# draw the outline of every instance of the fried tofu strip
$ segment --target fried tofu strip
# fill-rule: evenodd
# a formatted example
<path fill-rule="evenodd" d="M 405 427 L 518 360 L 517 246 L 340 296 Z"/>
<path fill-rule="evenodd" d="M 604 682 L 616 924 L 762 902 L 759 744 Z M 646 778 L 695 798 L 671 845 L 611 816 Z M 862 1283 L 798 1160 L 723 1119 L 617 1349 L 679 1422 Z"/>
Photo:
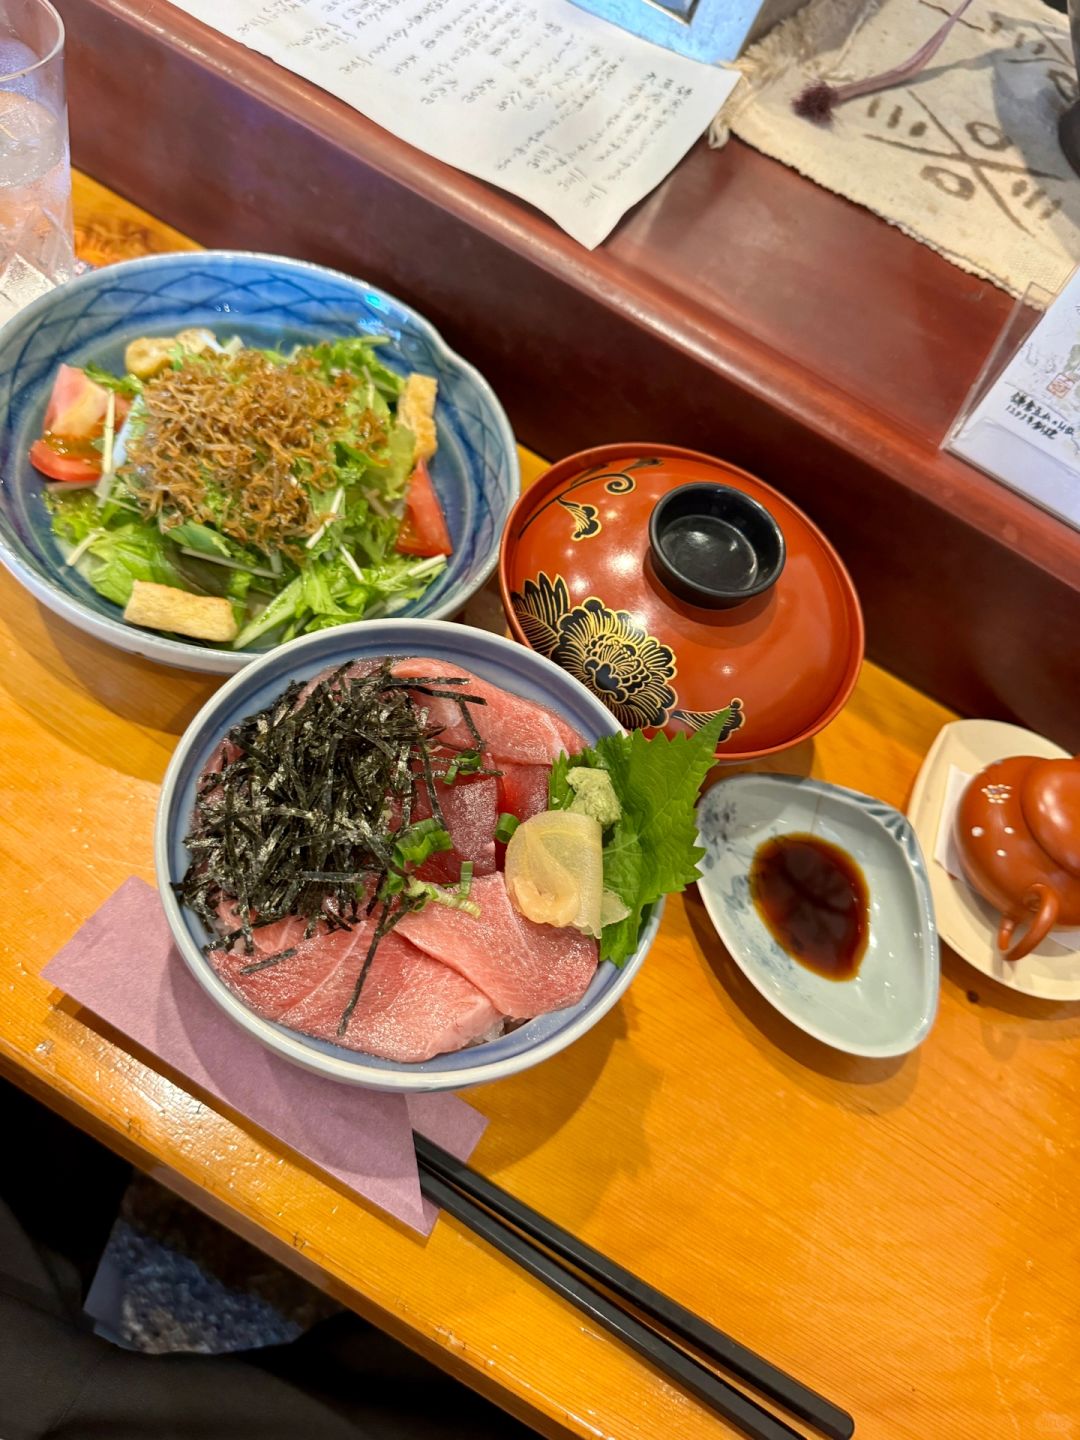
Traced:
<path fill-rule="evenodd" d="M 195 638 L 217 642 L 230 642 L 236 637 L 238 630 L 231 603 L 223 597 L 198 596 L 170 586 L 136 580 L 123 616 L 127 622 L 147 628 L 173 632 Z"/>
<path fill-rule="evenodd" d="M 437 447 L 435 412 L 437 380 L 433 377 L 412 373 L 407 378 L 398 402 L 397 419 L 413 433 L 416 442 L 414 460 L 418 462 L 428 460 L 435 454 Z"/>

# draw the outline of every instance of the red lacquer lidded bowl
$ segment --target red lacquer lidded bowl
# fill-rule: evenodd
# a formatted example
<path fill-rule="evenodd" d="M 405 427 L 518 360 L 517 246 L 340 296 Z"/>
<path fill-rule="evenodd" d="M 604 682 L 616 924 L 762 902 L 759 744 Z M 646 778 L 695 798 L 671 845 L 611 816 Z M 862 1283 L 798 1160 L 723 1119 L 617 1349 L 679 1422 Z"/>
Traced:
<path fill-rule="evenodd" d="M 695 730 L 722 709 L 729 712 L 717 759 L 748 760 L 789 748 L 821 730 L 843 707 L 857 680 L 865 646 L 862 616 L 852 581 L 832 547 L 803 513 L 771 487 L 723 461 L 673 445 L 620 444 L 598 447 L 558 461 L 517 502 L 503 534 L 500 562 L 501 593 L 514 637 L 554 660 L 596 694 L 626 728 Z"/>

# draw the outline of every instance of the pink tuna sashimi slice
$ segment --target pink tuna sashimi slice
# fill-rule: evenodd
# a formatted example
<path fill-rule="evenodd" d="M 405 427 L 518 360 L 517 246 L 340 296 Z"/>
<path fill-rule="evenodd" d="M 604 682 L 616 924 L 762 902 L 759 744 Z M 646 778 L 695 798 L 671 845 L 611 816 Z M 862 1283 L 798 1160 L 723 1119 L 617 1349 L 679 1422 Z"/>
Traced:
<path fill-rule="evenodd" d="M 489 683 L 455 665 L 423 657 L 411 657 L 395 663 L 391 672 L 397 677 L 463 678 L 469 682 L 460 689 L 484 700 L 485 704 L 472 704 L 470 713 L 489 753 L 497 763 L 504 761 L 521 764 L 551 765 L 563 750 L 573 754 L 583 747 L 583 738 L 552 711 Z M 449 745 L 470 749 L 476 741 L 461 714 L 461 707 L 452 700 L 415 693 L 415 701 L 428 709 L 431 725 L 440 727 L 440 740 Z"/>
<path fill-rule="evenodd" d="M 323 982 L 337 960 L 320 947 L 321 933 L 305 939 L 306 922 L 301 917 L 291 916 L 266 926 L 253 928 L 254 951 L 248 951 L 240 938 L 229 948 L 209 951 L 209 960 L 218 975 L 233 992 L 261 1016 L 273 1020 Z M 230 933 L 237 925 L 235 902 L 226 901 L 218 908 L 223 928 Z M 245 974 L 245 970 L 291 949 L 297 953 Z"/>
<path fill-rule="evenodd" d="M 550 765 L 520 765 L 504 762 L 500 766 L 502 774 L 499 780 L 499 809 L 523 821 L 548 808 L 548 787 Z"/>
<path fill-rule="evenodd" d="M 209 959 L 216 972 L 232 992 L 259 1015 L 274 1021 L 322 984 L 340 961 L 337 951 L 325 943 L 330 938 L 324 932 L 298 944 L 295 954 L 245 974 L 246 969 L 290 947 L 282 947 L 274 951 L 260 949 L 252 954 L 241 948 L 229 951 L 217 950 L 210 952 Z"/>
<path fill-rule="evenodd" d="M 461 861 L 467 859 L 473 862 L 475 877 L 493 873 L 496 867 L 494 832 L 497 820 L 497 781 L 492 776 L 477 780 L 459 782 L 449 787 L 436 782 L 436 793 L 454 846 L 453 850 L 432 855 L 417 872 L 419 879 L 445 884 L 456 883 L 460 878 Z M 427 788 L 421 784 L 418 788 L 412 818 L 414 823 L 429 817 L 432 812 Z"/>
<path fill-rule="evenodd" d="M 381 939 L 358 1002 L 343 1037 L 337 1034 L 341 1017 L 353 993 L 367 949 L 366 942 L 343 954 L 323 983 L 279 1018 L 281 1023 L 308 1035 L 392 1061 L 416 1063 L 495 1035 L 504 1019 L 482 992 L 454 970 L 434 960 L 393 931 Z"/>
<path fill-rule="evenodd" d="M 480 917 L 434 903 L 400 921 L 393 933 L 401 935 L 434 958 L 455 969 L 485 993 L 504 1015 L 523 1020 L 577 1003 L 582 998 L 598 965 L 598 942 L 571 928 L 556 928 L 528 921 L 513 908 L 501 872 L 474 880 L 469 897 L 480 906 Z"/>

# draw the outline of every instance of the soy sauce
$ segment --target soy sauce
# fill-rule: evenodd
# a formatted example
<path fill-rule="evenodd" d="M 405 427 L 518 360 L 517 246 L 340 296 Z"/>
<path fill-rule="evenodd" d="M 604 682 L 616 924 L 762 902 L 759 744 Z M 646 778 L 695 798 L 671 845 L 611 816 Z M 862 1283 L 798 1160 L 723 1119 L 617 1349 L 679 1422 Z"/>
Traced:
<path fill-rule="evenodd" d="M 838 847 L 811 834 L 794 833 L 776 836 L 758 847 L 751 864 L 750 887 L 755 906 L 773 937 L 795 960 L 821 976 L 835 981 L 850 980 L 856 975 L 867 945 L 869 930 L 869 900 L 866 880 L 854 859 Z"/>

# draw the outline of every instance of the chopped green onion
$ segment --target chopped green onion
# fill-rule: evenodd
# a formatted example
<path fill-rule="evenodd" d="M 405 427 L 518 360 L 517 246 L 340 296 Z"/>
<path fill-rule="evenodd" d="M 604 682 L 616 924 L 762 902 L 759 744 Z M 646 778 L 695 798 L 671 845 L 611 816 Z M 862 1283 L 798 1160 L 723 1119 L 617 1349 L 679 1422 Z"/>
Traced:
<path fill-rule="evenodd" d="M 480 773 L 484 768 L 483 762 L 484 758 L 480 751 L 475 748 L 461 751 L 453 757 L 445 771 L 437 776 L 445 785 L 453 785 L 458 777 L 463 775 L 468 776 Z"/>
<path fill-rule="evenodd" d="M 463 893 L 461 887 L 451 889 L 428 882 L 422 882 L 412 878 L 406 887 L 406 893 L 414 903 L 413 908 L 417 910 L 421 909 L 429 902 L 462 911 L 474 918 L 480 918 L 482 908 L 474 901 L 469 899 L 467 891 Z M 463 862 L 463 871 L 469 862 Z"/>
<path fill-rule="evenodd" d="M 519 819 L 512 814 L 505 812 L 499 815 L 495 830 L 495 838 L 499 843 L 507 844 L 520 824 Z"/>
<path fill-rule="evenodd" d="M 432 816 L 409 827 L 399 834 L 395 847 L 395 855 L 404 863 L 420 864 L 432 854 L 453 849 L 453 841 L 448 831 Z"/>
<path fill-rule="evenodd" d="M 408 889 L 408 876 L 406 872 L 409 867 L 416 868 L 423 864 L 431 855 L 453 849 L 453 841 L 448 831 L 432 816 L 399 832 L 392 855 L 391 868 L 380 890 L 380 896 L 385 899 Z"/>

